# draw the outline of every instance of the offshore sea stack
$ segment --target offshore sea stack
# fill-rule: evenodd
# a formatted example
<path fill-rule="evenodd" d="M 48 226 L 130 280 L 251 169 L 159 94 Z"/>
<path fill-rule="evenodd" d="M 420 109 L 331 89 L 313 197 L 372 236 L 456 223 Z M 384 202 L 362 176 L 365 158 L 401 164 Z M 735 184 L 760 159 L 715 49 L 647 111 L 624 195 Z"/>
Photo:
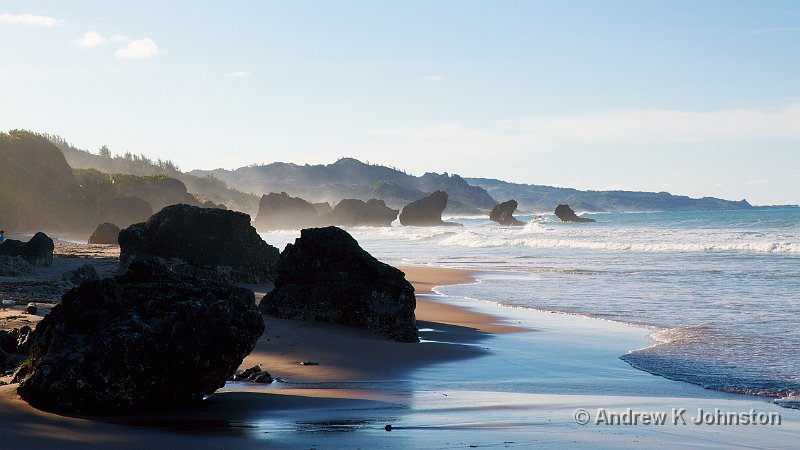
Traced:
<path fill-rule="evenodd" d="M 320 217 L 320 222 L 326 225 L 349 226 L 362 226 L 389 227 L 397 217 L 399 211 L 388 207 L 383 200 L 371 199 L 365 202 L 357 199 L 344 199 L 337 204 L 330 213 Z"/>
<path fill-rule="evenodd" d="M 372 330 L 390 339 L 401 342 L 418 342 L 415 314 L 416 301 L 413 286 L 406 280 L 403 272 L 379 261 L 361 248 L 353 237 L 343 230 L 336 227 L 303 229 L 294 244 L 288 244 L 281 255 L 274 289 L 261 300 L 260 307 L 262 312 L 281 318 L 339 323 Z"/>
<path fill-rule="evenodd" d="M 595 219 L 588 218 L 584 218 L 577 216 L 573 210 L 567 205 L 563 204 L 559 204 L 555 210 L 555 215 L 559 217 L 562 222 L 596 222 Z"/>
<path fill-rule="evenodd" d="M 39 409 L 72 412 L 113 412 L 199 401 L 225 384 L 264 332 L 263 318 L 255 305 L 253 292 L 247 289 L 197 280 L 177 278 L 155 258 L 134 261 L 124 275 L 84 284 L 67 292 L 60 303 L 38 324 L 32 336 L 29 357 L 17 373 L 14 382 L 20 382 L 17 392 L 25 400 Z"/>
<path fill-rule="evenodd" d="M 315 205 L 299 197 L 291 197 L 285 192 L 280 193 L 272 193 L 263 195 L 259 204 L 259 211 L 254 224 L 257 229 L 265 231 L 274 230 L 295 230 L 317 225 L 318 211 Z"/>
<path fill-rule="evenodd" d="M 0 246 L 0 256 L 20 257 L 33 267 L 50 266 L 53 260 L 54 243 L 52 239 L 42 232 L 37 232 L 28 242 L 24 242 L 16 240 L 10 239 L 5 240 Z"/>
<path fill-rule="evenodd" d="M 513 217 L 513 214 L 517 208 L 518 204 L 515 200 L 512 199 L 498 204 L 491 210 L 489 217 L 491 220 L 505 226 L 521 226 L 525 225 L 525 222 L 520 221 Z"/>
<path fill-rule="evenodd" d="M 89 244 L 111 244 L 118 245 L 118 236 L 120 232 L 120 228 L 113 223 L 101 223 L 95 230 L 90 237 L 88 241 Z"/>
<path fill-rule="evenodd" d="M 133 225 L 120 231 L 119 236 L 121 268 L 125 269 L 136 258 L 146 256 L 178 259 L 198 269 L 195 275 L 221 282 L 259 283 L 273 280 L 280 251 L 264 242 L 250 223 L 250 215 L 234 211 L 198 207 L 185 204 L 177 204 L 165 207 L 145 222 Z"/>
<path fill-rule="evenodd" d="M 441 216 L 447 205 L 448 195 L 445 191 L 435 191 L 429 195 L 413 202 L 404 207 L 399 216 L 400 223 L 404 226 L 430 226 L 453 225 L 460 225 L 456 223 L 443 222 Z"/>

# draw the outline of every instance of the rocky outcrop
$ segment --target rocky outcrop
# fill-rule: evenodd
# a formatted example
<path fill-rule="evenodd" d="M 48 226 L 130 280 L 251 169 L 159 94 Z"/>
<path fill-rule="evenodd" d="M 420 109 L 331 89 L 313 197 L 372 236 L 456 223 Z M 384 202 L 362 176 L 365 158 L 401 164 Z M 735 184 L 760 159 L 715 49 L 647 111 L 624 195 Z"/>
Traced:
<path fill-rule="evenodd" d="M 400 223 L 405 226 L 429 226 L 452 225 L 460 225 L 456 223 L 443 222 L 441 218 L 442 213 L 447 206 L 448 194 L 443 191 L 435 191 L 429 195 L 413 202 L 404 207 L 399 216 Z"/>
<path fill-rule="evenodd" d="M 109 244 L 118 245 L 118 236 L 121 229 L 113 223 L 104 222 L 100 224 L 95 230 L 89 238 L 88 243 L 91 244 Z"/>
<path fill-rule="evenodd" d="M 146 221 L 121 230 L 119 237 L 121 265 L 123 269 L 138 256 L 155 256 L 165 258 L 176 258 L 205 271 L 209 276 L 218 273 L 227 275 L 216 281 L 258 283 L 272 280 L 279 253 L 277 249 L 264 242 L 250 223 L 250 215 L 234 211 L 205 208 L 183 204 L 178 204 L 165 207 Z"/>
<path fill-rule="evenodd" d="M 33 267 L 26 261 L 18 256 L 14 256 L 0 255 L 0 276 L 8 276 L 12 277 L 25 275 L 33 271 Z"/>
<path fill-rule="evenodd" d="M 0 246 L 0 256 L 17 256 L 25 260 L 33 267 L 48 266 L 52 264 L 53 258 L 54 244 L 52 239 L 42 232 L 37 232 L 28 242 L 24 242 L 8 239 L 3 242 Z"/>
<path fill-rule="evenodd" d="M 518 205 L 516 201 L 512 199 L 498 204 L 492 209 L 489 215 L 490 220 L 491 220 L 505 226 L 522 226 L 526 224 L 512 216 Z"/>
<path fill-rule="evenodd" d="M 320 321 L 344 324 L 372 330 L 390 339 L 402 342 L 418 342 L 418 337 L 414 312 L 416 304 L 413 286 L 406 280 L 403 272 L 379 261 L 363 250 L 347 232 L 335 227 L 303 229 L 294 244 L 287 245 L 281 256 L 274 289 L 263 298 L 260 304 L 262 312 L 282 318 Z"/>
<path fill-rule="evenodd" d="M 87 264 L 67 272 L 62 275 L 62 281 L 76 285 L 80 285 L 88 282 L 97 280 L 99 278 L 96 269 L 91 264 Z"/>
<path fill-rule="evenodd" d="M 252 290 L 191 279 L 177 279 L 164 267 L 151 262 L 133 261 L 127 274 L 82 285 L 67 292 L 60 303 L 38 324 L 31 340 L 30 357 L 17 373 L 14 380 L 20 382 L 17 393 L 32 405 L 42 409 L 72 412 L 113 412 L 198 401 L 222 386 L 234 373 L 264 331 L 264 321 L 255 305 Z"/>
<path fill-rule="evenodd" d="M 576 215 L 574 211 L 567 205 L 563 204 L 559 204 L 556 208 L 554 214 L 563 222 L 595 222 L 595 219 L 585 218 L 580 217 Z"/>
<path fill-rule="evenodd" d="M 137 223 L 146 221 L 153 213 L 153 209 L 147 201 L 137 197 L 118 197 L 109 201 L 104 205 L 101 217 L 102 221 L 120 225 L 124 227 Z"/>
<path fill-rule="evenodd" d="M 284 192 L 278 193 L 271 193 L 262 196 L 259 206 L 259 211 L 254 224 L 259 230 L 271 230 L 292 229 L 296 230 L 316 225 L 318 216 L 317 208 L 311 203 L 299 197 L 291 197 Z"/>
<path fill-rule="evenodd" d="M 326 225 L 349 226 L 365 226 L 388 227 L 397 218 L 398 210 L 388 208 L 383 200 L 371 199 L 366 202 L 356 199 L 344 199 L 337 204 L 333 209 L 331 213 L 321 217 L 319 221 Z"/>

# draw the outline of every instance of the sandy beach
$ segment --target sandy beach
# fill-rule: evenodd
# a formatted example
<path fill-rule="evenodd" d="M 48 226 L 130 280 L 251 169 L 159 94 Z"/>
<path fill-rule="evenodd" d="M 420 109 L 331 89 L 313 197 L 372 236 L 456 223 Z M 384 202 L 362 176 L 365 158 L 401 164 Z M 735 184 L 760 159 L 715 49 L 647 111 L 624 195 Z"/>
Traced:
<path fill-rule="evenodd" d="M 646 328 L 578 316 L 508 308 L 440 294 L 445 286 L 471 282 L 494 275 L 466 270 L 401 266 L 418 293 L 417 316 L 422 344 L 393 343 L 364 330 L 338 325 L 266 318 L 267 330 L 240 368 L 259 365 L 279 381 L 266 385 L 232 382 L 193 409 L 105 416 L 68 416 L 38 411 L 17 397 L 14 385 L 0 386 L 0 423 L 4 423 L 0 449 L 56 448 L 60 449 L 113 448 L 449 448 L 547 448 L 559 446 L 600 448 L 673 447 L 728 448 L 787 447 L 800 432 L 800 412 L 783 409 L 763 399 L 719 393 L 650 375 L 627 366 L 617 356 L 646 343 Z M 667 411 L 677 408 L 735 411 L 754 409 L 782 414 L 782 424 L 770 427 L 668 426 L 626 426 L 578 425 L 573 415 L 578 408 L 594 414 L 601 409 L 624 412 L 628 408 L 650 411 Z M 56 258 L 55 266 L 37 271 L 39 278 L 57 279 L 57 272 L 85 261 L 80 258 Z M 5 326 L 22 316 L 19 312 L 4 311 Z M 250 286 L 256 293 L 270 289 L 270 285 Z M 319 365 L 300 365 L 307 360 Z"/>

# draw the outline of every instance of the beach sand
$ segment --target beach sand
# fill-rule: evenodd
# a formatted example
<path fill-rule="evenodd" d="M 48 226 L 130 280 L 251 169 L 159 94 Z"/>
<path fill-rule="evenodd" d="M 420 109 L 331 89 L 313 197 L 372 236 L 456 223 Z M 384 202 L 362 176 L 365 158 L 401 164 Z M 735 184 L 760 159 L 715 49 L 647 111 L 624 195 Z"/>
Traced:
<path fill-rule="evenodd" d="M 4 429 L 0 448 L 78 448 L 114 446 L 141 448 L 156 439 L 159 445 L 183 448 L 217 448 L 216 443 L 208 443 L 199 429 L 207 427 L 234 430 L 232 423 L 250 421 L 254 414 L 277 409 L 297 410 L 375 402 L 397 401 L 408 396 L 377 389 L 346 389 L 325 387 L 332 383 L 359 383 L 401 379 L 417 368 L 431 364 L 476 357 L 487 351 L 475 344 L 493 333 L 523 330 L 502 324 L 500 318 L 434 302 L 424 297 L 434 286 L 473 281 L 472 272 L 463 270 L 415 267 L 402 267 L 419 294 L 417 315 L 421 327 L 435 329 L 439 342 L 412 344 L 389 341 L 368 331 L 341 325 L 280 319 L 266 317 L 267 331 L 258 342 L 256 348 L 243 362 L 242 369 L 258 365 L 282 381 L 266 387 L 249 383 L 231 383 L 223 390 L 195 410 L 105 417 L 70 417 L 39 411 L 29 406 L 16 395 L 16 385 L 0 386 L 0 421 Z M 74 257 L 67 258 L 57 257 L 52 268 L 39 268 L 32 278 L 55 281 L 67 270 L 73 269 L 85 261 Z M 22 315 L 19 306 L 3 311 L 0 317 L 5 329 L 25 323 L 34 325 L 48 309 L 35 316 Z M 268 285 L 249 286 L 259 294 L 269 289 Z M 301 365 L 301 361 L 313 361 L 320 365 Z M 145 426 L 153 424 L 176 424 L 172 426 Z M 174 431 L 189 428 L 191 433 Z M 221 436 L 224 442 L 233 437 Z"/>
<path fill-rule="evenodd" d="M 0 387 L 0 449 L 169 448 L 173 449 L 296 448 L 549 448 L 558 447 L 613 448 L 755 448 L 791 448 L 800 436 L 800 411 L 785 410 L 762 399 L 718 393 L 684 383 L 674 382 L 633 369 L 617 357 L 627 351 L 645 345 L 648 329 L 585 317 L 528 310 L 511 311 L 496 304 L 442 296 L 433 291 L 434 286 L 470 282 L 492 274 L 424 267 L 402 267 L 418 292 L 418 315 L 422 344 L 391 343 L 365 330 L 336 325 L 266 318 L 267 327 L 254 352 L 243 361 L 242 369 L 258 364 L 280 381 L 267 385 L 232 382 L 193 409 L 103 416 L 65 416 L 35 410 L 17 397 L 14 385 Z M 703 426 L 608 426 L 575 424 L 574 410 L 584 408 L 594 416 L 601 407 L 616 411 L 669 411 L 673 408 L 688 408 L 688 419 L 696 408 L 711 410 L 716 407 L 726 411 L 755 410 L 781 413 L 783 421 L 779 426 L 737 427 Z M 265 292 L 270 286 L 251 286 L 255 292 Z M 301 361 L 317 361 L 319 365 L 300 365 Z"/>

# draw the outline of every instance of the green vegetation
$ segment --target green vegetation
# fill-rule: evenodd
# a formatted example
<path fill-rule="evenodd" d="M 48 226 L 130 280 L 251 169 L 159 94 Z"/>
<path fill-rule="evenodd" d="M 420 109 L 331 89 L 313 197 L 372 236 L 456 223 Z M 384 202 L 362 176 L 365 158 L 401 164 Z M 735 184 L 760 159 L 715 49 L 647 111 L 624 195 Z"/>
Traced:
<path fill-rule="evenodd" d="M 102 146 L 96 154 L 77 148 L 60 136 L 45 134 L 41 135 L 46 138 L 61 150 L 70 166 L 76 169 L 92 169 L 109 174 L 121 179 L 118 175 L 133 175 L 142 177 L 157 176 L 179 180 L 185 188 L 189 192 L 200 202 L 210 201 L 216 204 L 224 204 L 229 208 L 248 213 L 254 218 L 258 210 L 259 196 L 239 190 L 229 188 L 226 183 L 211 175 L 197 176 L 182 172 L 174 162 L 160 158 L 152 159 L 142 154 L 137 155 L 130 152 L 114 155 L 107 146 Z M 133 183 L 132 179 L 127 179 L 126 183 Z M 154 209 L 158 210 L 157 205 L 153 205 Z M 162 203 L 158 200 L 156 204 Z"/>

